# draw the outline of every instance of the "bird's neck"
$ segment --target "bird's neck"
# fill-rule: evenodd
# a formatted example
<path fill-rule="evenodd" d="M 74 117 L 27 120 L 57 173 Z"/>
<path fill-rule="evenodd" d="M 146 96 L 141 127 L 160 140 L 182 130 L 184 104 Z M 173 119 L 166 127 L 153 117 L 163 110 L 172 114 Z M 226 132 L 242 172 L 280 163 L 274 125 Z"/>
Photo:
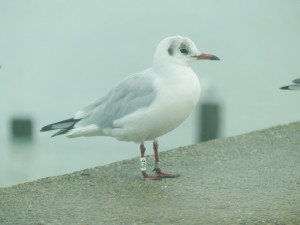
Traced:
<path fill-rule="evenodd" d="M 152 67 L 153 71 L 159 74 L 163 74 L 167 75 L 170 74 L 170 75 L 175 72 L 178 72 L 192 70 L 190 66 L 186 64 L 182 64 L 174 62 L 167 60 L 161 59 L 163 60 L 155 60 Z"/>

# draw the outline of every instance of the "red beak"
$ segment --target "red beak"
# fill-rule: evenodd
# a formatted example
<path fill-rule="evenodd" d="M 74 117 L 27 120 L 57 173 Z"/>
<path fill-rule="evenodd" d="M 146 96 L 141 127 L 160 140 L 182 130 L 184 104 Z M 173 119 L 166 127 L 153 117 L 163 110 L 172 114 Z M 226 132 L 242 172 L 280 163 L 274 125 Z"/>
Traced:
<path fill-rule="evenodd" d="M 200 60 L 220 60 L 218 57 L 210 54 L 205 54 L 203 53 L 197 56 L 192 56 Z"/>

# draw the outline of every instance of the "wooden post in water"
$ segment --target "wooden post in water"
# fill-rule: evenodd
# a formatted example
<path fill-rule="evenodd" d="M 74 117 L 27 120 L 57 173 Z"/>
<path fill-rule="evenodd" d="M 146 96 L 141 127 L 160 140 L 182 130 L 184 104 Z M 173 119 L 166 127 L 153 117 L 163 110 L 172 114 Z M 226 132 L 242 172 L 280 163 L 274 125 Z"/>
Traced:
<path fill-rule="evenodd" d="M 13 139 L 22 139 L 31 140 L 33 135 L 32 124 L 32 123 L 31 119 L 25 118 L 13 118 L 11 121 L 11 135 Z"/>
<path fill-rule="evenodd" d="M 220 132 L 221 112 L 221 108 L 220 104 L 217 103 L 219 102 L 205 102 L 200 105 L 200 128 L 198 133 L 199 141 L 201 142 L 210 140 L 215 139 L 220 137 Z"/>

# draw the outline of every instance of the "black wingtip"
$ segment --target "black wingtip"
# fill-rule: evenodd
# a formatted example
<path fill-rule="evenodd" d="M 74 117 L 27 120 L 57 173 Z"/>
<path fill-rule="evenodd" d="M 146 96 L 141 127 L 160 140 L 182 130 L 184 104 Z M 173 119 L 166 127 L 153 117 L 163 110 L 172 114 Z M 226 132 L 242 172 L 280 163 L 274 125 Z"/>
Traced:
<path fill-rule="evenodd" d="M 280 89 L 285 90 L 289 90 L 289 86 L 282 86 L 284 87 L 280 87 Z"/>
<path fill-rule="evenodd" d="M 53 137 L 67 133 L 69 130 L 73 128 L 73 125 L 67 128 L 62 129 L 51 136 L 52 137 Z"/>
<path fill-rule="evenodd" d="M 40 130 L 40 132 L 43 132 L 52 130 L 52 126 L 50 125 L 49 125 L 42 127 Z"/>
<path fill-rule="evenodd" d="M 220 58 L 218 58 L 218 57 L 213 55 L 211 59 L 212 60 L 220 60 Z"/>
<path fill-rule="evenodd" d="M 52 135 L 51 134 L 51 138 L 52 138 L 64 133 L 65 132 L 60 132 L 63 130 L 61 130 L 57 132 Z"/>
<path fill-rule="evenodd" d="M 41 128 L 40 132 L 50 131 L 53 130 L 64 129 L 66 128 L 71 129 L 74 125 L 75 124 L 82 119 L 76 119 L 72 118 L 70 119 L 69 119 L 58 122 L 50 124 L 47 125 Z"/>

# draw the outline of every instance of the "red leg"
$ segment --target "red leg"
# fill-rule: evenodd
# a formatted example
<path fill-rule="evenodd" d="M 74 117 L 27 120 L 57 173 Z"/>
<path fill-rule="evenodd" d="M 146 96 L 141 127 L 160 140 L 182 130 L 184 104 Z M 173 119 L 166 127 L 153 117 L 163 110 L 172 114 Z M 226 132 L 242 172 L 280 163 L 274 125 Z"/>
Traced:
<path fill-rule="evenodd" d="M 175 178 L 181 176 L 178 174 L 171 174 L 162 172 L 160 168 L 159 161 L 158 148 L 158 144 L 157 140 L 154 140 L 153 144 L 153 148 L 155 155 L 155 169 L 152 171 L 155 171 L 157 175 L 163 178 Z"/>
<path fill-rule="evenodd" d="M 144 156 L 146 149 L 143 142 L 142 142 L 140 146 L 141 156 L 141 167 L 142 175 L 142 179 L 149 179 L 158 180 L 162 178 L 159 176 L 152 176 L 147 174 L 146 171 L 146 158 Z"/>

